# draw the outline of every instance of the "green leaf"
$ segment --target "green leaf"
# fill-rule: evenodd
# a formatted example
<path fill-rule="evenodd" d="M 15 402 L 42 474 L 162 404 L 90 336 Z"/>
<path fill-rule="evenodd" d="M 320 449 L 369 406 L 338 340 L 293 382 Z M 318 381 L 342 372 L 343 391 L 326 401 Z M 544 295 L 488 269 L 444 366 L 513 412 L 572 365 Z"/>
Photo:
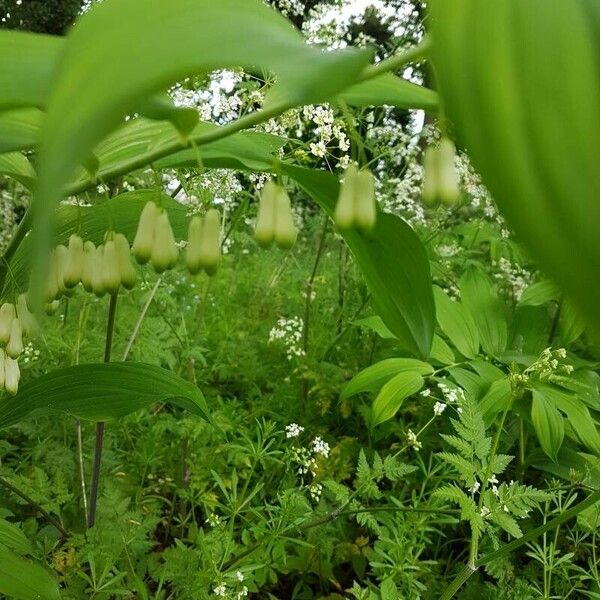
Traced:
<path fill-rule="evenodd" d="M 195 385 L 182 379 L 172 372 L 152 365 L 130 362 L 79 365 L 56 370 L 23 384 L 15 397 L 0 402 L 0 430 L 30 418 L 58 415 L 68 415 L 87 420 L 102 421 L 119 418 L 158 402 L 170 402 L 210 421 L 209 411 L 202 393 Z"/>
<path fill-rule="evenodd" d="M 493 356 L 501 353 L 506 349 L 508 338 L 508 327 L 506 317 L 506 308 L 501 300 L 497 290 L 488 277 L 479 268 L 471 267 L 465 271 L 460 280 L 460 289 L 462 302 L 472 317 L 478 330 L 482 347 L 486 353 Z"/>
<path fill-rule="evenodd" d="M 90 155 L 94 147 L 149 98 L 185 77 L 221 68 L 240 67 L 254 71 L 268 71 L 276 76 L 277 82 L 267 97 L 266 108 L 279 110 L 300 104 L 324 101 L 352 84 L 369 61 L 371 52 L 351 49 L 329 52 L 307 45 L 292 24 L 260 0 L 173 0 L 167 4 L 162 0 L 130 0 L 98 4 L 81 18 L 71 30 L 62 51 L 44 121 L 39 149 L 38 183 L 34 200 L 34 225 L 37 241 L 38 281 L 46 265 L 52 222 L 51 217 L 67 183 L 79 161 Z"/>
<path fill-rule="evenodd" d="M 433 361 L 437 362 L 443 365 L 449 365 L 455 363 L 455 357 L 453 351 L 441 337 L 435 334 L 433 340 L 429 358 Z"/>
<path fill-rule="evenodd" d="M 432 112 L 437 112 L 439 108 L 438 95 L 434 91 L 402 79 L 390 73 L 386 73 L 373 79 L 351 86 L 340 95 L 341 99 L 351 106 L 373 106 L 388 105 L 403 109 L 421 109 Z"/>
<path fill-rule="evenodd" d="M 561 305 L 558 328 L 559 330 L 559 341 L 562 346 L 568 346 L 580 337 L 585 328 L 585 324 L 582 320 L 576 308 L 573 303 L 565 299 Z"/>
<path fill-rule="evenodd" d="M 381 317 L 374 315 L 354 321 L 353 324 L 360 327 L 364 327 L 371 330 L 376 333 L 383 339 L 396 339 L 396 337 L 386 326 L 381 318 Z"/>
<path fill-rule="evenodd" d="M 590 412 L 583 401 L 578 396 L 561 391 L 551 386 L 543 384 L 536 384 L 536 390 L 555 406 L 559 411 L 563 412 L 566 416 L 574 437 L 589 450 L 600 457 L 600 435 Z"/>
<path fill-rule="evenodd" d="M 553 300 L 557 300 L 560 296 L 560 291 L 552 281 L 548 280 L 542 280 L 531 285 L 524 290 L 521 296 L 518 304 L 522 306 L 539 306 Z"/>
<path fill-rule="evenodd" d="M 371 424 L 373 427 L 393 418 L 405 399 L 419 391 L 423 387 L 424 381 L 422 376 L 418 372 L 412 371 L 406 371 L 395 376 L 386 383 L 384 385 L 375 399 L 372 406 L 371 415 Z"/>
<path fill-rule="evenodd" d="M 32 149 L 36 145 L 39 138 L 40 125 L 42 120 L 43 114 L 39 109 L 33 108 L 26 108 L 0 112 L 0 153 Z"/>
<path fill-rule="evenodd" d="M 429 375 L 433 373 L 433 368 L 429 364 L 419 360 L 410 358 L 389 358 L 378 362 L 368 367 L 357 374 L 351 380 L 344 388 L 339 399 L 344 400 L 356 394 L 366 392 L 375 393 L 379 391 L 384 384 L 397 375 L 408 372 L 417 373 L 421 375 Z"/>
<path fill-rule="evenodd" d="M 573 297 L 587 320 L 600 331 L 600 287 L 596 269 L 600 262 L 600 173 L 596 157 L 600 156 L 600 71 L 598 67 L 600 3 L 583 0 L 568 2 L 545 0 L 482 2 L 478 0 L 437 0 L 430 3 L 434 66 L 445 108 L 458 133 L 459 141 L 467 150 L 484 182 L 518 236 L 528 247 L 532 256 L 569 297 Z"/>
<path fill-rule="evenodd" d="M 542 449 L 552 460 L 556 460 L 557 455 L 564 438 L 564 422 L 562 417 L 555 407 L 553 402 L 549 401 L 547 397 L 535 389 L 532 393 L 532 401 L 531 414 L 532 422 Z"/>
<path fill-rule="evenodd" d="M 10 153 L 0 154 L 0 175 L 5 175 L 14 179 L 27 188 L 32 190 L 35 180 L 35 171 L 25 156 L 18 152 L 12 152 Z"/>
<path fill-rule="evenodd" d="M 21 529 L 3 519 L 0 519 L 0 549 L 3 545 L 10 550 L 12 550 L 21 555 L 31 554 L 33 550 L 32 545 Z"/>
<path fill-rule="evenodd" d="M 479 334 L 474 320 L 470 313 L 461 303 L 451 300 L 448 296 L 441 288 L 434 286 L 433 290 L 436 309 L 436 316 L 439 326 L 462 355 L 468 358 L 474 358 L 479 353 Z"/>
<path fill-rule="evenodd" d="M 39 565 L 30 561 L 21 558 L 4 548 L 0 547 L 0 592 L 11 598 L 22 600 L 59 600 L 60 596 L 57 584 L 47 571 Z"/>
<path fill-rule="evenodd" d="M 487 392 L 479 402 L 479 407 L 482 412 L 485 422 L 489 425 L 497 414 L 505 410 L 511 401 L 512 395 L 512 388 L 509 378 L 503 378 L 492 383 Z"/>
<path fill-rule="evenodd" d="M 373 231 L 367 235 L 353 230 L 345 231 L 342 235 L 351 250 L 372 294 L 375 307 L 388 329 L 398 338 L 400 347 L 413 355 L 423 358 L 428 357 L 432 342 L 435 316 L 429 261 L 425 248 L 414 230 L 400 218 L 390 214 L 378 213 L 376 225 Z M 339 191 L 339 182 L 334 175 L 284 164 L 283 171 L 293 179 L 332 217 Z"/>

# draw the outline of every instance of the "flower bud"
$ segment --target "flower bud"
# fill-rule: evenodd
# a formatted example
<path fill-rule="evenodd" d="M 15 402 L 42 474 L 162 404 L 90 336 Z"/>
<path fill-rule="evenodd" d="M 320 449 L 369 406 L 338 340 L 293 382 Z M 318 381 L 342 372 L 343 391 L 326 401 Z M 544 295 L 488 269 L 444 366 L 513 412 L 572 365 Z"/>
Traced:
<path fill-rule="evenodd" d="M 178 256 L 178 251 L 172 229 L 169 220 L 167 211 L 162 210 L 156 218 L 154 241 L 151 256 L 151 263 L 157 273 L 161 273 L 175 266 Z"/>
<path fill-rule="evenodd" d="M 204 219 L 196 214 L 190 220 L 188 231 L 188 244 L 186 248 L 185 259 L 186 265 L 190 273 L 193 275 L 197 274 L 202 268 L 202 258 L 201 254 L 202 248 L 202 241 L 204 225 Z"/>
<path fill-rule="evenodd" d="M 27 337 L 34 337 L 39 332 L 39 325 L 34 315 L 30 311 L 27 305 L 27 299 L 25 294 L 20 294 L 17 299 L 16 310 L 17 318 L 21 321 L 23 332 Z"/>
<path fill-rule="evenodd" d="M 77 235 L 71 235 L 69 239 L 68 252 L 65 262 L 64 273 L 64 284 L 67 289 L 70 289 L 74 287 L 81 281 L 83 265 L 83 240 Z"/>
<path fill-rule="evenodd" d="M 44 299 L 46 303 L 54 301 L 57 297 L 59 292 L 58 285 L 57 260 L 55 253 L 53 250 L 49 263 L 48 273 L 46 277 L 46 283 L 44 293 Z"/>
<path fill-rule="evenodd" d="M 288 250 L 293 246 L 296 240 L 298 232 L 294 224 L 290 200 L 288 195 L 283 187 L 279 187 L 275 198 L 276 206 L 275 237 L 275 242 L 280 249 Z"/>
<path fill-rule="evenodd" d="M 58 296 L 64 295 L 68 296 L 72 295 L 72 290 L 67 288 L 65 284 L 65 271 L 67 262 L 68 250 L 66 246 L 60 243 L 55 249 L 56 267 L 56 277 L 58 292 Z"/>
<path fill-rule="evenodd" d="M 129 243 L 126 237 L 122 233 L 117 233 L 114 237 L 115 248 L 117 255 L 121 283 L 125 289 L 129 290 L 133 288 L 137 278 L 137 274 L 131 260 L 131 255 Z"/>
<path fill-rule="evenodd" d="M 45 311 L 46 315 L 51 316 L 55 314 L 58 309 L 60 304 L 58 300 L 55 300 L 45 305 Z"/>
<path fill-rule="evenodd" d="M 443 137 L 438 148 L 439 156 L 438 194 L 441 201 L 447 204 L 453 204 L 458 200 L 460 193 L 458 177 L 455 166 L 455 160 L 456 150 L 453 142 L 449 138 Z"/>
<path fill-rule="evenodd" d="M 10 337 L 8 344 L 6 346 L 6 354 L 10 357 L 14 359 L 18 358 L 23 351 L 22 326 L 19 318 L 15 317 L 12 322 Z"/>
<path fill-rule="evenodd" d="M 274 239 L 275 233 L 276 211 L 276 198 L 279 188 L 273 180 L 270 180 L 265 183 L 259 198 L 259 204 L 257 218 L 255 226 L 254 236 L 259 245 L 264 248 L 269 247 Z"/>
<path fill-rule="evenodd" d="M 94 294 L 98 297 L 102 297 L 106 292 L 105 278 L 104 261 L 104 245 L 100 244 L 97 248 L 93 256 L 92 279 L 92 289 Z"/>
<path fill-rule="evenodd" d="M 4 386 L 7 392 L 13 395 L 17 394 L 20 377 L 20 369 L 17 361 L 7 355 L 4 362 L 5 377 Z"/>
<path fill-rule="evenodd" d="M 154 202 L 147 202 L 141 213 L 135 238 L 133 244 L 133 253 L 136 259 L 139 264 L 146 264 L 151 258 L 153 252 L 157 219 L 158 215 L 158 208 Z"/>
<path fill-rule="evenodd" d="M 338 199 L 334 213 L 334 221 L 339 230 L 347 230 L 354 226 L 355 214 L 355 195 L 356 183 L 358 172 L 356 165 L 352 164 L 345 170 L 343 182 L 341 182 Z"/>
<path fill-rule="evenodd" d="M 120 286 L 121 280 L 119 263 L 114 240 L 112 239 L 108 239 L 104 245 L 103 258 L 104 286 L 107 292 L 112 295 L 117 294 Z"/>
<path fill-rule="evenodd" d="M 5 346 L 9 342 L 12 328 L 12 323 L 16 316 L 15 306 L 11 303 L 4 303 L 0 308 L 0 345 Z"/>
<path fill-rule="evenodd" d="M 219 212 L 215 209 L 209 209 L 204 217 L 200 253 L 200 261 L 204 269 L 208 275 L 213 275 L 216 271 L 220 262 L 221 257 L 220 236 L 220 231 L 221 221 Z"/>
<path fill-rule="evenodd" d="M 89 241 L 85 241 L 83 248 L 83 264 L 81 280 L 84 288 L 89 293 L 93 292 L 93 283 L 94 271 L 96 264 L 96 258 L 97 250 L 93 242 Z"/>
<path fill-rule="evenodd" d="M 356 176 L 355 181 L 354 208 L 354 223 L 357 228 L 365 232 L 370 231 L 374 228 L 376 221 L 375 186 L 374 177 L 370 170 L 366 169 L 361 169 Z"/>
<path fill-rule="evenodd" d="M 0 391 L 4 390 L 5 386 L 5 363 L 6 359 L 4 350 L 0 348 Z"/>

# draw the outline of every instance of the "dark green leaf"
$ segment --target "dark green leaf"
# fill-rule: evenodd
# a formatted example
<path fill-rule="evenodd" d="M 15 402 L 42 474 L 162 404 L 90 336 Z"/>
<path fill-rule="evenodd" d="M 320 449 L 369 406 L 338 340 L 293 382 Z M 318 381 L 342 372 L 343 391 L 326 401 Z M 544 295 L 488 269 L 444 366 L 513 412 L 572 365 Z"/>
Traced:
<path fill-rule="evenodd" d="M 371 414 L 371 425 L 376 426 L 394 417 L 405 399 L 419 391 L 423 386 L 424 382 L 423 378 L 418 372 L 412 371 L 406 371 L 395 376 L 384 385 L 375 399 L 373 403 Z"/>
<path fill-rule="evenodd" d="M 36 563 L 21 558 L 4 548 L 0 547 L 0 592 L 11 598 L 21 600 L 60 600 L 58 585 L 46 570 Z"/>
<path fill-rule="evenodd" d="M 54 415 L 68 415 L 87 420 L 102 421 L 119 418 L 158 402 L 172 403 L 208 420 L 210 416 L 204 397 L 198 388 L 170 371 L 151 365 L 129 362 L 79 365 L 56 370 L 23 384 L 17 395 L 0 403 L 0 430 L 26 419 Z"/>
<path fill-rule="evenodd" d="M 32 554 L 32 545 L 21 529 L 15 525 L 3 519 L 0 519 L 0 549 L 3 545 L 10 550 L 14 551 L 20 555 Z"/>

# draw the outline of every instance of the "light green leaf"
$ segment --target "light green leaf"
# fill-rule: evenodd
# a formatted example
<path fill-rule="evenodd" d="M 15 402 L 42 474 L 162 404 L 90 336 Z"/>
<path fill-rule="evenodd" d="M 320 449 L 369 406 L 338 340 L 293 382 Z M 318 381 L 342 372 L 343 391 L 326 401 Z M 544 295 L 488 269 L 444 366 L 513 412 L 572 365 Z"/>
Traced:
<path fill-rule="evenodd" d="M 170 402 L 210 421 L 209 411 L 204 398 L 199 388 L 170 371 L 151 365 L 129 362 L 78 365 L 56 370 L 23 384 L 15 397 L 0 402 L 0 430 L 30 418 L 58 415 L 68 415 L 87 420 L 104 421 L 119 418 L 158 402 Z"/>
<path fill-rule="evenodd" d="M 546 303 L 552 300 L 557 300 L 560 296 L 560 291 L 552 281 L 548 280 L 542 280 L 527 287 L 523 292 L 519 300 L 519 305 L 524 306 L 538 306 Z"/>
<path fill-rule="evenodd" d="M 465 147 L 499 207 L 538 263 L 577 304 L 588 321 L 600 332 L 600 283 L 597 275 L 600 262 L 600 173 L 596 157 L 600 156 L 600 37 L 598 33 L 600 18 L 600 3 L 584 0 L 543 0 L 482 2 L 478 0 L 437 0 L 429 4 L 435 73 L 445 108 L 457 131 L 460 144 Z"/>
<path fill-rule="evenodd" d="M 34 108 L 24 108 L 0 112 L 0 153 L 24 150 L 28 150 L 32 148 L 36 145 L 39 138 L 40 126 L 44 114 L 38 109 Z"/>
<path fill-rule="evenodd" d="M 511 401 L 512 395 L 512 390 L 509 378 L 505 378 L 493 382 L 487 392 L 479 402 L 479 407 L 482 412 L 485 422 L 489 425 L 497 414 L 505 410 Z"/>
<path fill-rule="evenodd" d="M 444 365 L 449 365 L 455 363 L 455 357 L 453 351 L 441 337 L 436 334 L 433 336 L 433 341 L 429 358 L 434 361 Z"/>
<path fill-rule="evenodd" d="M 532 422 L 542 449 L 552 460 L 555 460 L 562 444 L 564 437 L 564 422 L 562 417 L 552 401 L 545 395 L 536 390 L 532 391 L 532 401 L 531 414 Z"/>
<path fill-rule="evenodd" d="M 409 372 L 425 375 L 429 375 L 433 373 L 433 368 L 429 364 L 419 360 L 410 358 L 389 358 L 378 362 L 368 367 L 354 376 L 351 380 L 344 388 L 339 399 L 344 400 L 356 394 L 366 392 L 375 393 L 379 391 L 383 385 L 398 374 Z"/>
<path fill-rule="evenodd" d="M 11 153 L 0 154 L 0 175 L 4 175 L 16 180 L 28 189 L 32 189 L 35 181 L 35 171 L 25 156 L 18 152 L 9 152 Z"/>
<path fill-rule="evenodd" d="M 36 563 L 21 558 L 4 548 L 0 547 L 0 592 L 11 598 L 21 600 L 60 600 L 58 585 L 46 570 Z"/>
<path fill-rule="evenodd" d="M 371 425 L 376 426 L 394 417 L 405 399 L 419 391 L 423 387 L 424 383 L 423 377 L 417 372 L 413 371 L 407 371 L 398 374 L 388 381 L 382 388 L 373 403 L 371 413 Z"/>
<path fill-rule="evenodd" d="M 441 288 L 434 286 L 433 290 L 436 308 L 436 317 L 439 325 L 442 330 L 463 356 L 470 358 L 474 358 L 479 353 L 479 334 L 474 319 L 466 308 L 459 302 L 451 300 L 448 296 Z"/>
<path fill-rule="evenodd" d="M 508 338 L 508 328 L 506 316 L 506 308 L 501 300 L 497 290 L 485 273 L 474 266 L 465 271 L 460 280 L 460 289 L 462 302 L 475 323 L 479 334 L 481 346 L 487 354 L 494 356 L 501 353 L 506 349 Z"/>
<path fill-rule="evenodd" d="M 360 327 L 364 327 L 373 331 L 383 339 L 396 339 L 396 337 L 386 326 L 381 318 L 381 317 L 375 315 L 359 319 L 353 322 L 353 324 Z"/>
<path fill-rule="evenodd" d="M 437 92 L 402 79 L 390 73 L 386 73 L 373 79 L 353 85 L 343 92 L 340 96 L 346 103 L 352 106 L 375 106 L 388 105 L 403 109 L 421 109 L 435 113 L 439 108 Z"/>
<path fill-rule="evenodd" d="M 32 547 L 31 543 L 25 535 L 22 530 L 15 525 L 3 519 L 0 519 L 0 548 L 4 546 L 10 550 L 14 551 L 20 555 L 32 554 Z"/>
<path fill-rule="evenodd" d="M 429 261 L 422 243 L 411 227 L 398 217 L 379 212 L 374 230 L 368 235 L 352 230 L 345 231 L 342 235 L 350 248 L 372 294 L 375 307 L 386 326 L 398 339 L 399 347 L 414 355 L 423 358 L 428 356 L 432 343 L 435 315 Z M 285 164 L 281 168 L 294 180 L 331 216 L 338 198 L 339 183 L 336 177 L 328 173 L 306 169 Z"/>

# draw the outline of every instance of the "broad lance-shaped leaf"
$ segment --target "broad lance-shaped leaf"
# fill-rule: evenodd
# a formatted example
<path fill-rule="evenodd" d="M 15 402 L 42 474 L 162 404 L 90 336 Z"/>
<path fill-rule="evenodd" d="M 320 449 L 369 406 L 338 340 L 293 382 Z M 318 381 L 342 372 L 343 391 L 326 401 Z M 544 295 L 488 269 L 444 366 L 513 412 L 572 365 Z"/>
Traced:
<path fill-rule="evenodd" d="M 491 355 L 497 355 L 506 350 L 508 339 L 508 327 L 506 315 L 506 307 L 500 297 L 497 289 L 484 272 L 475 267 L 469 267 L 460 279 L 460 289 L 462 303 L 476 325 L 479 335 L 480 342 L 485 352 Z"/>
<path fill-rule="evenodd" d="M 433 373 L 433 367 L 427 363 L 416 359 L 408 358 L 389 358 L 378 362 L 368 367 L 357 374 L 352 379 L 344 388 L 340 396 L 341 401 L 359 393 L 366 392 L 376 393 L 391 379 L 400 373 L 409 372 L 417 373 L 421 375 L 429 375 Z"/>
<path fill-rule="evenodd" d="M 17 600 L 60 600 L 60 595 L 57 583 L 51 576 L 48 571 L 38 564 L 19 557 L 0 545 L 0 593 L 5 595 L 9 598 Z"/>
<path fill-rule="evenodd" d="M 39 138 L 43 112 L 36 108 L 24 108 L 0 112 L 0 153 L 31 149 L 36 146 Z"/>
<path fill-rule="evenodd" d="M 43 127 L 39 153 L 38 182 L 34 199 L 34 226 L 36 230 L 37 282 L 41 286 L 42 274 L 46 266 L 53 212 L 65 186 L 81 157 L 89 156 L 93 148 L 145 99 L 190 75 L 220 68 L 241 67 L 252 70 L 263 69 L 276 75 L 279 81 L 267 98 L 267 106 L 283 108 L 299 104 L 326 100 L 354 82 L 369 61 L 370 51 L 345 50 L 329 52 L 307 45 L 300 34 L 285 18 L 259 0 L 176 0 L 166 3 L 162 0 L 129 0 L 98 4 L 81 18 L 71 31 L 61 55 Z"/>
<path fill-rule="evenodd" d="M 398 339 L 398 346 L 414 355 L 423 358 L 429 356 L 435 322 L 435 310 L 432 290 L 430 268 L 427 254 L 419 238 L 410 226 L 397 216 L 379 212 L 374 230 L 367 235 L 350 229 L 341 233 L 351 250 L 372 294 L 375 307 L 387 327 Z M 329 173 L 282 164 L 282 170 L 299 184 L 328 214 L 332 217 L 339 190 L 339 183 L 337 177 Z"/>
<path fill-rule="evenodd" d="M 119 418 L 158 402 L 168 402 L 186 409 L 192 413 L 212 422 L 206 402 L 199 388 L 169 371 L 153 365 L 130 362 L 117 362 L 79 365 L 56 370 L 23 384 L 15 397 L 0 402 L 0 430 L 30 418 L 60 415 L 68 415 L 87 420 L 104 421 Z"/>
<path fill-rule="evenodd" d="M 21 529 L 14 524 L 0 518 L 0 547 L 4 546 L 9 549 L 14 551 L 21 555 L 31 554 L 33 551 L 32 545 Z"/>
<path fill-rule="evenodd" d="M 404 109 L 421 109 L 435 113 L 439 109 L 438 94 L 432 90 L 402 79 L 390 73 L 387 73 L 370 80 L 359 83 L 350 87 L 340 95 L 341 99 L 352 106 L 375 106 L 388 105 Z"/>
<path fill-rule="evenodd" d="M 392 378 L 384 385 L 375 399 L 371 411 L 371 424 L 373 427 L 393 418 L 405 399 L 419 391 L 423 387 L 424 383 L 423 376 L 413 370 L 400 373 Z"/>
<path fill-rule="evenodd" d="M 589 323 L 600 332 L 600 282 L 598 275 L 600 264 L 600 171 L 597 158 L 600 154 L 600 3 L 588 0 L 496 0 L 492 2 L 477 0 L 436 0 L 430 3 L 430 18 L 436 76 L 447 113 L 455 126 L 460 143 L 465 147 L 501 210 L 540 265 L 578 305 Z"/>
<path fill-rule="evenodd" d="M 10 153 L 0 154 L 0 175 L 4 175 L 18 181 L 28 189 L 32 189 L 35 181 L 35 172 L 31 164 L 25 156 L 18 152 L 8 152 Z"/>
<path fill-rule="evenodd" d="M 551 459 L 555 460 L 564 438 L 564 422 L 563 418 L 552 402 L 538 391 L 534 390 L 532 394 L 531 419 L 539 441 L 541 446 L 544 451 Z"/>
<path fill-rule="evenodd" d="M 442 330 L 463 356 L 470 358 L 474 358 L 479 353 L 479 336 L 477 327 L 470 313 L 462 303 L 453 301 L 448 296 L 441 288 L 434 286 L 434 295 L 436 307 L 436 318 Z"/>

